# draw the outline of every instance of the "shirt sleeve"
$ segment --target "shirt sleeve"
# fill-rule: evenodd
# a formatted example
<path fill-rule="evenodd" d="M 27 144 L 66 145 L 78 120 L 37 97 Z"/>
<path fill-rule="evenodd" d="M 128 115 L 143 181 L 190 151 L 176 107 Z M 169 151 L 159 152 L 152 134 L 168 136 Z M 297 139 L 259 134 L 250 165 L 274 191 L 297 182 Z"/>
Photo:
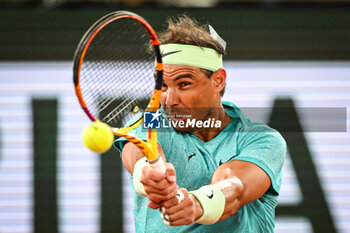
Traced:
<path fill-rule="evenodd" d="M 267 193 L 274 195 L 279 195 L 280 188 L 281 184 L 282 172 L 282 167 L 284 163 L 286 154 L 286 143 L 282 136 L 275 130 L 261 123 L 262 124 L 255 124 L 244 130 L 241 134 L 241 138 L 238 146 L 239 154 L 236 158 L 236 160 L 240 160 L 250 162 L 255 164 L 265 171 L 269 177 L 271 181 L 271 185 L 268 190 Z"/>

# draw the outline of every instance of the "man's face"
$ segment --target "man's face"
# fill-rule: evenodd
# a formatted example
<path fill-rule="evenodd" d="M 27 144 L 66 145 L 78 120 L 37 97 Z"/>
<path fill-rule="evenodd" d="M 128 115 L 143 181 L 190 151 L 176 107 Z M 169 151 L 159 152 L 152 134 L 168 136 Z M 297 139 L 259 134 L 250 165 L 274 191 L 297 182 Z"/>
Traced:
<path fill-rule="evenodd" d="M 220 94 L 216 91 L 214 82 L 212 78 L 208 78 L 204 72 L 200 70 L 200 68 L 181 65 L 164 65 L 164 71 L 161 100 L 161 103 L 169 120 L 178 121 L 184 120 L 187 118 L 194 118 L 197 120 L 206 120 L 210 115 L 212 108 L 216 106 L 217 99 Z M 176 128 L 177 130 L 184 131 L 192 131 L 190 130 Z"/>

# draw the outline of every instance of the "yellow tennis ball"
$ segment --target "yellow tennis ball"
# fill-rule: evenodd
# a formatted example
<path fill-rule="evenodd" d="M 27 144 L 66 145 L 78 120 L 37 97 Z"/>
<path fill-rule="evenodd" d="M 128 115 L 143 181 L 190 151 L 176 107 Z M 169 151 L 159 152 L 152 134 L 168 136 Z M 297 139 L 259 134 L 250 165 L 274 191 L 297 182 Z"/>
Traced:
<path fill-rule="evenodd" d="M 112 145 L 114 140 L 114 136 L 110 128 L 107 124 L 100 122 L 96 121 L 98 122 L 94 122 L 83 130 L 83 132 L 82 139 L 85 146 L 91 150 L 95 152 L 102 153 L 108 150 Z"/>

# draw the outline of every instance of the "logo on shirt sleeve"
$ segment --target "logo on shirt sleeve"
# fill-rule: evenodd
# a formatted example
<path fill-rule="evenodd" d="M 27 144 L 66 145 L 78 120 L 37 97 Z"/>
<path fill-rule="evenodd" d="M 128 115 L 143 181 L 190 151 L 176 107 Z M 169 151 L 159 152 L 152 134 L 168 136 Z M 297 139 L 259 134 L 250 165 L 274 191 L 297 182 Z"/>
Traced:
<path fill-rule="evenodd" d="M 234 158 L 238 156 L 239 155 L 235 155 L 233 156 L 224 162 L 223 163 L 221 159 L 220 158 L 219 165 L 220 166 L 225 163 L 230 161 Z"/>
<path fill-rule="evenodd" d="M 186 151 L 186 147 L 184 150 L 187 157 L 188 157 L 188 161 L 190 161 L 190 159 L 194 157 L 195 155 L 196 157 L 196 153 L 188 154 L 187 149 Z"/>

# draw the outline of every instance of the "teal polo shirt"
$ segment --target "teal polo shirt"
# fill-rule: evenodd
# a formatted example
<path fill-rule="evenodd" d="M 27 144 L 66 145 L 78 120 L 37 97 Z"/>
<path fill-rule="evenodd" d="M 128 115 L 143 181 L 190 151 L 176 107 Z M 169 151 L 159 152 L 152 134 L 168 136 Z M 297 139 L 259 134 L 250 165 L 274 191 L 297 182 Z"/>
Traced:
<path fill-rule="evenodd" d="M 281 185 L 282 169 L 286 154 L 286 143 L 280 134 L 275 130 L 260 122 L 254 122 L 246 118 L 241 110 L 231 102 L 222 101 L 222 103 L 228 115 L 234 119 L 229 125 L 214 138 L 206 143 L 202 141 L 192 134 L 186 133 L 179 133 L 172 128 L 158 131 L 158 142 L 164 151 L 167 162 L 172 163 L 176 169 L 178 186 L 185 188 L 190 191 L 195 190 L 205 185 L 210 184 L 213 173 L 220 165 L 228 161 L 237 160 L 250 162 L 256 165 L 266 172 L 271 181 L 271 185 L 265 194 L 255 201 L 247 204 L 241 208 L 232 216 L 220 222 L 210 225 L 203 225 L 195 223 L 187 226 L 166 226 L 160 217 L 159 211 L 147 207 L 148 199 L 137 194 L 132 185 L 133 193 L 133 204 L 132 208 L 135 220 L 135 229 L 137 233 L 146 232 L 196 232 L 200 233 L 223 232 L 238 233 L 249 232 L 256 233 L 260 232 L 265 233 L 274 231 L 275 210 Z M 146 131 L 142 125 L 131 132 L 140 138 L 146 140 Z M 120 138 L 113 143 L 117 149 L 121 150 L 126 141 L 124 138 Z M 132 177 L 130 174 L 130 181 L 132 184 Z"/>

